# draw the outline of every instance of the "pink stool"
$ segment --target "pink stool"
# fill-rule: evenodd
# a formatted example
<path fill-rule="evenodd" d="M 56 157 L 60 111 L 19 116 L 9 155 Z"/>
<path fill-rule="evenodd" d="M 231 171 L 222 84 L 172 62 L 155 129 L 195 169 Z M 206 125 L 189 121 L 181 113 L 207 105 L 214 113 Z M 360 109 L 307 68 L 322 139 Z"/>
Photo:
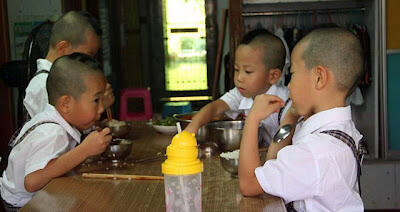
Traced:
<path fill-rule="evenodd" d="M 145 88 L 126 88 L 128 89 L 124 89 L 121 91 L 120 104 L 120 120 L 147 120 L 151 119 L 153 114 L 151 98 L 149 90 Z M 143 99 L 144 108 L 144 112 L 129 112 L 128 109 L 128 101 L 129 99 L 133 99 L 135 98 L 139 98 Z"/>

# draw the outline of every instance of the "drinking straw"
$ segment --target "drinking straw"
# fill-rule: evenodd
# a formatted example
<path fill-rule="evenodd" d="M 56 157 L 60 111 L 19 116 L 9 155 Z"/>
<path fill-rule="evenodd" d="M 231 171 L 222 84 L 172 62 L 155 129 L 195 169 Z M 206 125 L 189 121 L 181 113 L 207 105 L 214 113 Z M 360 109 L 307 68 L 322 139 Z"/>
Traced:
<path fill-rule="evenodd" d="M 177 129 L 178 133 L 181 133 L 182 129 L 181 128 L 180 122 L 176 122 Z"/>

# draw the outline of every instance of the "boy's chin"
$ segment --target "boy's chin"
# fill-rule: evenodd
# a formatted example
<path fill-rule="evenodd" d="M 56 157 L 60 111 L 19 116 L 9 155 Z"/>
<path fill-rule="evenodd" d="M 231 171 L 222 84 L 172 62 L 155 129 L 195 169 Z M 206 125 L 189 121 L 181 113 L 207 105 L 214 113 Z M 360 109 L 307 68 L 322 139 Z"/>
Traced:
<path fill-rule="evenodd" d="M 77 129 L 81 132 L 83 132 L 92 131 L 95 125 L 96 124 L 92 123 L 81 127 L 77 127 Z"/>

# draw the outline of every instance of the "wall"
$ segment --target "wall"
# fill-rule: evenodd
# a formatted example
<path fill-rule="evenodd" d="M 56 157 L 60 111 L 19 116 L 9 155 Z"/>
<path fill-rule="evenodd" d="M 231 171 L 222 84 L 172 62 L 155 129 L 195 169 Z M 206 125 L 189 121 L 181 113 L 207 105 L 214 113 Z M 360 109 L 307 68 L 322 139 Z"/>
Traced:
<path fill-rule="evenodd" d="M 225 93 L 225 72 L 224 61 L 224 57 L 229 51 L 229 27 L 228 16 L 227 19 L 225 29 L 224 43 L 223 46 L 221 62 L 221 67 L 219 81 L 219 94 L 221 95 Z M 218 0 L 217 3 L 217 8 L 218 12 L 217 13 L 218 25 L 218 29 L 219 31 L 222 23 L 223 9 L 228 9 L 229 5 L 229 0 Z M 218 31 L 220 32 L 218 33 L 222 33 L 223 32 Z"/>
<path fill-rule="evenodd" d="M 396 0 L 387 0 L 386 3 L 386 15 L 387 41 L 387 49 L 400 49 L 400 12 L 399 14 L 400 8 L 400 1 Z"/>
<path fill-rule="evenodd" d="M 47 0 L 7 0 L 8 21 L 9 31 L 10 50 L 11 56 L 10 60 L 18 60 L 22 59 L 22 53 L 24 48 L 24 44 L 27 37 L 32 28 L 38 24 L 48 19 L 52 20 L 56 20 L 61 14 L 61 1 Z M 12 91 L 12 96 L 14 108 L 14 119 L 15 123 L 17 123 L 16 119 L 17 115 L 18 89 L 14 88 Z"/>
<path fill-rule="evenodd" d="M 11 59 L 21 59 L 21 55 L 23 50 L 23 45 L 26 39 L 27 35 L 35 25 L 46 20 L 47 19 L 54 20 L 61 15 L 61 1 L 43 0 L 7 0 L 7 4 L 9 25 L 9 32 L 11 52 Z"/>

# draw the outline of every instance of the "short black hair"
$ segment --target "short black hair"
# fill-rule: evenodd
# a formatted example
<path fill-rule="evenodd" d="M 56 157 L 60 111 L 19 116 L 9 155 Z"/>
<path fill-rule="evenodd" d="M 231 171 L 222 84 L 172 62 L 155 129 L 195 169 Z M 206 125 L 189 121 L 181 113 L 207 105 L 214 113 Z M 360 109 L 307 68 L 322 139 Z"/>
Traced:
<path fill-rule="evenodd" d="M 267 30 L 262 28 L 260 28 L 250 31 L 244 35 L 239 45 L 248 45 L 256 47 L 260 47 L 263 48 L 264 54 L 264 63 L 267 70 L 277 68 L 282 70 L 285 64 L 286 54 L 286 50 L 283 43 L 281 39 Z"/>
<path fill-rule="evenodd" d="M 49 103 L 55 105 L 58 98 L 64 95 L 69 95 L 76 99 L 80 99 L 79 98 L 86 90 L 86 86 L 84 76 L 84 74 L 103 74 L 100 69 L 99 63 L 92 57 L 88 55 L 80 53 L 72 53 L 72 54 L 63 56 L 55 60 L 51 68 L 46 84 L 46 88 L 48 93 Z"/>
<path fill-rule="evenodd" d="M 326 27 L 313 30 L 300 41 L 304 43 L 304 49 L 302 55 L 306 68 L 311 69 L 319 65 L 326 67 L 332 72 L 336 80 L 339 89 L 350 91 L 357 80 L 363 75 L 363 52 L 360 40 L 351 32 L 344 28 L 336 27 Z"/>
<path fill-rule="evenodd" d="M 54 24 L 51 32 L 50 41 L 50 46 L 55 47 L 60 41 L 65 40 L 70 42 L 73 47 L 76 47 L 83 44 L 87 42 L 85 34 L 89 30 L 93 32 L 100 37 L 102 33 L 100 26 L 95 18 L 91 16 L 88 12 L 84 11 L 79 12 L 75 11 L 71 11 L 61 16 Z"/>

